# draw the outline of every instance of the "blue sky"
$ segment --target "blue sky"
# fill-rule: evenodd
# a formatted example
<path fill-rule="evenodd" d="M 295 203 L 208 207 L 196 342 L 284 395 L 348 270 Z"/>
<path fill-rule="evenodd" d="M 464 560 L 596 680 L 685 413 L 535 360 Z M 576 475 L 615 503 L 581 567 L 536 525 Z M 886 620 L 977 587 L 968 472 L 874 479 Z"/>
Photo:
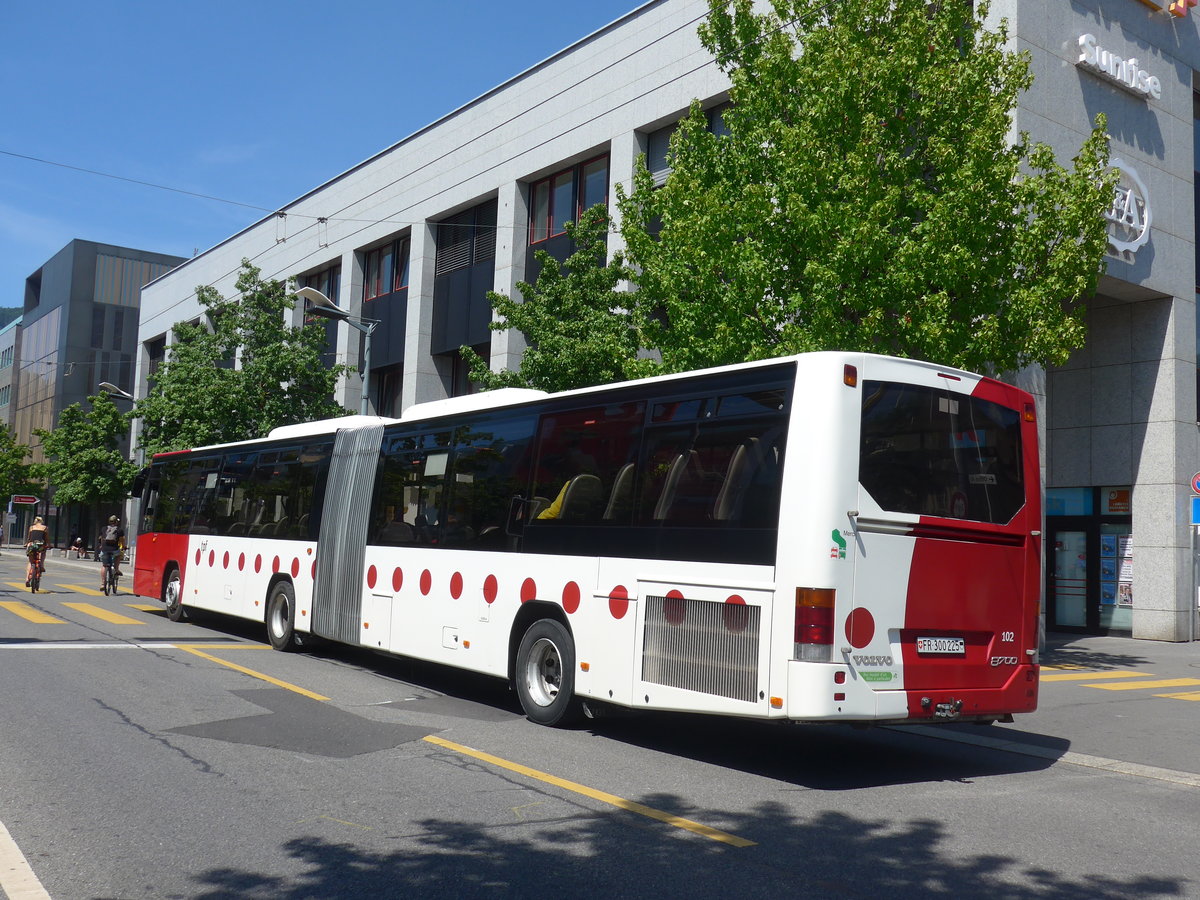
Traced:
<path fill-rule="evenodd" d="M 122 0 L 112 4 L 66 0 L 50 3 L 15 0 L 0 4 L 0 182 L 0 306 L 21 306 L 25 279 L 73 238 L 187 256 L 204 249 L 638 6 L 643 0 L 445 0 L 438 2 L 215 0 L 205 3 Z M 76 167 L 249 205 L 239 206 L 63 168 Z"/>

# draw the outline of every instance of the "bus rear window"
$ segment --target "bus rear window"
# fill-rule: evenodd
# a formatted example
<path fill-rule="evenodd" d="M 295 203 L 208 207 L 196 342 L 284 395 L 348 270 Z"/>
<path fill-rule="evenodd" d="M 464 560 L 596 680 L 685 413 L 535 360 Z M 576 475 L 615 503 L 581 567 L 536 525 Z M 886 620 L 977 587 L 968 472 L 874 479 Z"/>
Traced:
<path fill-rule="evenodd" d="M 881 508 L 888 511 L 1001 524 L 1009 522 L 1025 502 L 1018 412 L 991 402 L 943 390 L 898 383 L 866 381 L 863 388 L 859 482 Z"/>

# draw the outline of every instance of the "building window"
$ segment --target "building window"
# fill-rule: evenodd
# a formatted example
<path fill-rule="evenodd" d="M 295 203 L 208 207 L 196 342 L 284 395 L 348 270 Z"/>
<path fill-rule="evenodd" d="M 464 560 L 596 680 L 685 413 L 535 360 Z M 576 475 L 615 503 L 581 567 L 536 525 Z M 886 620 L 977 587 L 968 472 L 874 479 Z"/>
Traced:
<path fill-rule="evenodd" d="M 494 199 L 486 202 L 440 222 L 437 231 L 437 252 L 435 264 L 435 276 L 445 275 L 495 258 L 497 204 Z"/>
<path fill-rule="evenodd" d="M 298 279 L 301 286 L 313 287 L 336 304 L 338 300 L 340 285 L 340 263 L 302 277 Z"/>
<path fill-rule="evenodd" d="M 536 243 L 565 232 L 566 223 L 577 221 L 581 212 L 597 204 L 607 204 L 608 178 L 608 156 L 603 156 L 585 162 L 534 183 L 531 187 L 531 218 L 529 232 L 529 243 Z"/>
<path fill-rule="evenodd" d="M 95 302 L 128 307 L 139 306 L 141 287 L 172 269 L 170 264 L 130 259 L 106 254 L 97 254 L 94 298 Z"/>
<path fill-rule="evenodd" d="M 408 281 L 409 253 L 410 238 L 405 237 L 378 248 L 367 251 L 364 256 L 364 276 L 363 301 L 369 300 L 407 287 Z"/>
<path fill-rule="evenodd" d="M 166 341 L 165 336 L 144 343 L 147 360 L 147 377 L 153 377 L 165 359 Z"/>
<path fill-rule="evenodd" d="M 676 122 L 647 134 L 646 165 L 654 179 L 655 186 L 659 187 L 664 183 L 672 170 L 668 160 L 670 140 L 680 124 Z M 724 113 L 729 109 L 730 103 L 724 103 L 706 111 L 708 130 L 719 137 L 731 134 L 724 121 Z"/>
<path fill-rule="evenodd" d="M 103 342 L 105 326 L 106 312 L 106 307 L 99 305 L 94 305 L 92 311 L 91 336 L 91 342 L 90 347 L 98 349 L 103 348 L 104 344 Z"/>

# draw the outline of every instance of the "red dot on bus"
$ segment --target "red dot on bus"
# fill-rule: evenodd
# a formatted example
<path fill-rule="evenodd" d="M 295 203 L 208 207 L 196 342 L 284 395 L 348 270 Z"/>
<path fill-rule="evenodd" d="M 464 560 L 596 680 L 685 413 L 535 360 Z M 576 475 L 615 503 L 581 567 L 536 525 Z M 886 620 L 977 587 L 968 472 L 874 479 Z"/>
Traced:
<path fill-rule="evenodd" d="M 460 572 L 453 572 L 450 582 L 450 589 L 451 595 L 454 599 L 458 599 L 461 595 L 463 590 L 463 577 Z"/>
<path fill-rule="evenodd" d="M 209 552 L 208 563 L 210 567 L 215 566 L 215 550 L 210 550 Z"/>
<path fill-rule="evenodd" d="M 483 591 L 483 595 L 486 603 L 491 604 L 495 602 L 498 594 L 498 582 L 496 578 L 493 574 L 489 574 L 484 580 Z"/>
<path fill-rule="evenodd" d="M 627 588 L 619 584 L 610 591 L 609 598 L 609 609 L 612 616 L 617 619 L 622 619 L 627 612 L 629 604 Z"/>
<path fill-rule="evenodd" d="M 223 555 L 223 568 L 228 569 L 230 561 L 230 555 L 228 551 L 225 551 Z"/>
<path fill-rule="evenodd" d="M 400 592 L 403 582 L 403 573 L 400 567 L 394 569 L 392 580 L 392 584 L 394 592 Z"/>
<path fill-rule="evenodd" d="M 537 594 L 536 582 L 531 578 L 526 578 L 521 585 L 520 594 L 520 601 L 522 604 L 530 601 L 536 598 Z"/>
<path fill-rule="evenodd" d="M 245 566 L 245 552 L 239 554 L 238 563 L 238 567 L 239 571 L 243 570 Z"/>
<path fill-rule="evenodd" d="M 727 630 L 732 633 L 739 634 L 745 631 L 749 623 L 749 611 L 744 599 L 737 595 L 732 595 L 726 599 L 723 611 L 723 621 Z"/>
<path fill-rule="evenodd" d="M 427 596 L 430 592 L 432 587 L 432 575 L 429 569 L 424 569 L 420 577 L 420 590 L 422 594 Z"/>
<path fill-rule="evenodd" d="M 686 617 L 686 602 L 681 592 L 677 590 L 672 590 L 667 593 L 664 602 L 664 615 L 668 623 L 672 625 L 679 625 L 683 623 Z"/>
<path fill-rule="evenodd" d="M 315 558 L 311 566 L 311 577 L 315 583 L 316 576 L 317 566 Z"/>
<path fill-rule="evenodd" d="M 866 647 L 873 640 L 875 629 L 875 623 L 872 615 L 868 609 L 859 607 L 852 610 L 848 616 L 845 625 L 845 634 L 852 647 L 859 649 Z"/>
<path fill-rule="evenodd" d="M 201 550 L 198 548 L 195 553 L 195 563 L 199 566 L 201 559 Z"/>
<path fill-rule="evenodd" d="M 257 573 L 261 571 L 262 563 L 262 559 L 261 554 L 255 556 L 254 570 Z"/>
<path fill-rule="evenodd" d="M 569 614 L 573 614 L 578 610 L 580 603 L 580 588 L 575 582 L 571 581 L 564 586 L 562 594 L 562 602 L 564 610 Z"/>
<path fill-rule="evenodd" d="M 278 556 L 274 556 L 272 564 L 272 572 L 277 574 L 280 570 L 280 559 Z"/>
<path fill-rule="evenodd" d="M 298 577 L 300 569 L 300 562 L 298 558 L 294 558 L 291 567 L 291 571 L 293 578 Z"/>
<path fill-rule="evenodd" d="M 377 568 L 372 564 L 368 569 L 366 578 L 367 586 L 372 589 L 375 587 L 377 580 Z"/>

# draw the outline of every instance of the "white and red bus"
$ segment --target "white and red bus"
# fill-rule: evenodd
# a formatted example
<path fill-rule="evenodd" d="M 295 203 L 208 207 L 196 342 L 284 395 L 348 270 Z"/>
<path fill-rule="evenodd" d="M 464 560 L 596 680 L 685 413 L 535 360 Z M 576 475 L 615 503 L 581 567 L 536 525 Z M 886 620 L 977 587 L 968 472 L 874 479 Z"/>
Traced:
<path fill-rule="evenodd" d="M 995 721 L 1037 706 L 1041 511 L 1034 400 L 1000 381 L 927 363 L 865 354 L 816 353 L 555 394 L 507 389 L 413 406 L 398 420 L 356 416 L 276 429 L 266 439 L 157 455 L 144 474 L 134 584 L 136 594 L 161 599 L 175 621 L 190 607 L 264 622 L 271 644 L 284 651 L 321 638 L 509 678 L 530 720 L 553 725 L 599 704 L 811 722 Z"/>

